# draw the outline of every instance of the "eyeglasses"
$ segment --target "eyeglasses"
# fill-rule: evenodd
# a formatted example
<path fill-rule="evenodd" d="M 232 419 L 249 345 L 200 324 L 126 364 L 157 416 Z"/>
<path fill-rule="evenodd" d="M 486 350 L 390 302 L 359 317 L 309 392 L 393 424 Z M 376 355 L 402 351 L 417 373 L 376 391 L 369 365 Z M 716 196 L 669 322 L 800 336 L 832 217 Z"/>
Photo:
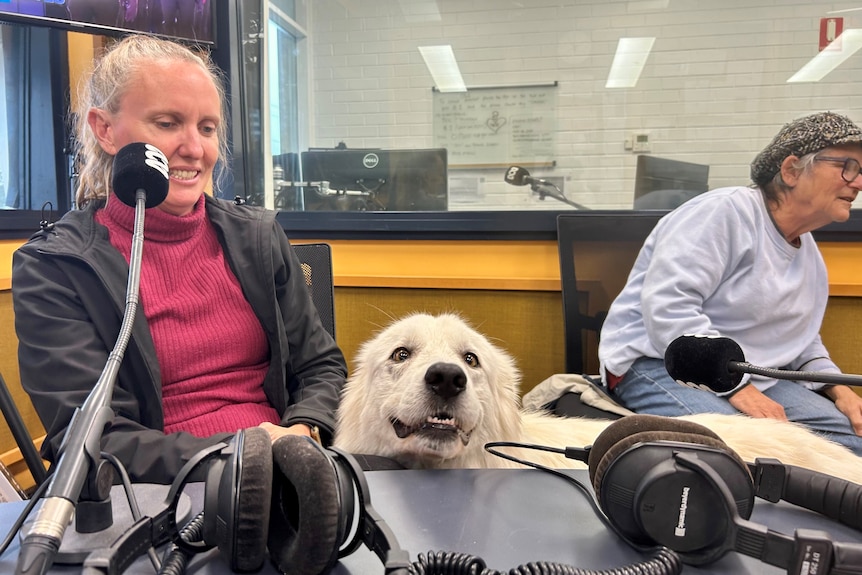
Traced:
<path fill-rule="evenodd" d="M 851 184 L 860 174 L 861 171 L 860 164 L 856 159 L 847 157 L 843 158 L 835 157 L 821 156 L 813 158 L 816 161 L 823 161 L 843 164 L 841 176 L 844 181 Z"/>

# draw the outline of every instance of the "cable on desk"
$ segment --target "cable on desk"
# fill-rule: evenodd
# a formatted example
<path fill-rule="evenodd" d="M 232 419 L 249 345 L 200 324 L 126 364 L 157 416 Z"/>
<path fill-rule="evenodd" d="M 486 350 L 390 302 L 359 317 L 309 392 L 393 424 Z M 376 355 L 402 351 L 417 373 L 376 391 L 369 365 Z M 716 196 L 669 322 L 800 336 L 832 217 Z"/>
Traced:
<path fill-rule="evenodd" d="M 414 575 L 679 575 L 682 571 L 683 566 L 679 555 L 667 548 L 660 548 L 652 558 L 635 564 L 604 570 L 581 569 L 565 564 L 549 562 L 533 562 L 521 565 L 505 572 L 487 569 L 485 562 L 480 558 L 469 554 L 449 552 L 429 552 L 418 556 L 417 561 L 410 566 L 409 572 Z"/>
<path fill-rule="evenodd" d="M 124 465 L 115 455 L 107 452 L 100 452 L 100 456 L 107 460 L 115 469 L 119 473 L 122 485 L 129 505 L 132 518 L 135 521 L 141 520 L 142 515 L 130 478 Z M 155 570 L 158 571 L 161 565 L 155 550 L 151 545 L 146 552 Z"/>
<path fill-rule="evenodd" d="M 186 571 L 187 564 L 193 554 L 181 548 L 175 543 L 171 543 L 170 547 L 165 554 L 165 558 L 157 575 L 183 575 Z M 202 540 L 202 536 L 204 517 L 202 511 L 179 531 L 179 537 L 189 541 L 198 541 Z"/>
<path fill-rule="evenodd" d="M 522 443 L 518 442 L 497 441 L 486 443 L 484 447 L 486 451 L 498 457 L 554 475 L 578 488 L 585 497 L 596 515 L 607 528 L 621 539 L 640 552 L 653 554 L 652 559 L 609 571 L 511 571 L 512 575 L 547 573 L 565 575 L 588 575 L 597 574 L 620 575 L 678 575 L 682 569 L 682 561 L 679 555 L 671 549 L 656 545 L 650 546 L 640 545 L 630 541 L 620 531 L 607 517 L 601 509 L 593 494 L 588 487 L 574 477 L 555 469 L 499 451 L 499 447 L 512 447 L 556 453 L 571 458 L 577 458 L 570 455 L 571 448 L 561 449 L 548 446 Z M 530 565 L 552 566 L 570 568 L 564 565 L 543 563 Z"/>
<path fill-rule="evenodd" d="M 498 447 L 512 447 L 550 452 L 568 456 L 569 448 L 563 449 L 540 445 L 503 441 L 485 443 L 485 450 L 498 457 L 554 475 L 576 487 L 585 497 L 596 515 L 607 528 L 621 539 L 637 550 L 643 553 L 653 553 L 661 546 L 652 546 L 638 545 L 628 540 L 620 531 L 607 517 L 601 509 L 596 499 L 590 489 L 580 481 L 573 477 L 556 469 L 550 468 L 541 464 L 499 451 Z"/>

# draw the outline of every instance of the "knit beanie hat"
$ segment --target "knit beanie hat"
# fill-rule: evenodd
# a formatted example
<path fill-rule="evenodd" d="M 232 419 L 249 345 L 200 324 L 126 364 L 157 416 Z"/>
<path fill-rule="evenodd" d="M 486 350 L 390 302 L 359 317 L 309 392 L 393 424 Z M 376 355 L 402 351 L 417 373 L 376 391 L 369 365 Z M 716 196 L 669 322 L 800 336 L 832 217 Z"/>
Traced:
<path fill-rule="evenodd" d="M 833 146 L 845 144 L 862 144 L 862 130 L 847 117 L 830 112 L 820 112 L 793 121 L 785 125 L 778 133 L 769 145 L 760 152 L 751 164 L 751 179 L 762 190 L 780 170 L 782 162 L 791 155 L 799 157 Z"/>

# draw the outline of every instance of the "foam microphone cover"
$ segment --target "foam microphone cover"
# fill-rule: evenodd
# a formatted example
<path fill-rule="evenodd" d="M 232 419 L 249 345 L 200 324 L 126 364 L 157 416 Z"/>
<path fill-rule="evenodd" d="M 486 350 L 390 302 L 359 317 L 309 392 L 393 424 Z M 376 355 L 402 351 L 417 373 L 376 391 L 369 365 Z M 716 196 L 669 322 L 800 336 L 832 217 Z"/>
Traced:
<path fill-rule="evenodd" d="M 665 353 L 665 366 L 670 376 L 680 384 L 703 389 L 717 393 L 724 393 L 734 390 L 742 380 L 742 373 L 729 371 L 729 361 L 744 362 L 745 358 L 741 347 L 734 341 L 727 337 L 684 335 L 671 342 Z"/>
<path fill-rule="evenodd" d="M 136 207 L 136 192 L 143 189 L 146 194 L 146 208 L 152 208 L 163 202 L 167 196 L 169 188 L 169 180 L 168 161 L 164 154 L 156 147 L 146 143 L 136 142 L 127 145 L 121 148 L 114 157 L 112 177 L 112 188 L 115 195 L 124 203 L 132 207 Z"/>
<path fill-rule="evenodd" d="M 526 185 L 525 177 L 529 176 L 529 172 L 524 168 L 516 166 L 512 166 L 507 169 L 504 179 L 504 181 L 512 185 L 519 186 Z"/>

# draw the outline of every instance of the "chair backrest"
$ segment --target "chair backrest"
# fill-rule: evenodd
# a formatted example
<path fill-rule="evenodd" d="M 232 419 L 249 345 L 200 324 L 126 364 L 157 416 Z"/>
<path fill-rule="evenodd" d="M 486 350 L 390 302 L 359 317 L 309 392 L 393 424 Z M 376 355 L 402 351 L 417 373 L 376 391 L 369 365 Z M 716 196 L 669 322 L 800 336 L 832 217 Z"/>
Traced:
<path fill-rule="evenodd" d="M 294 244 L 294 250 L 300 260 L 304 277 L 314 304 L 325 328 L 334 339 L 336 337 L 335 330 L 334 289 L 332 267 L 331 248 L 329 244 L 324 243 Z"/>
<path fill-rule="evenodd" d="M 14 439 L 20 450 L 27 466 L 37 486 L 44 482 L 47 476 L 46 467 L 34 443 L 4 379 L 0 373 L 0 408 L 5 420 L 11 431 Z"/>
<path fill-rule="evenodd" d="M 630 220 L 623 228 L 618 225 L 618 215 L 596 212 L 561 213 L 557 218 L 557 234 L 563 308 L 566 373 L 581 374 L 597 372 L 598 362 L 596 351 L 602 326 L 610 305 L 622 289 L 643 242 L 660 216 L 655 213 L 631 214 Z M 614 239 L 596 241 L 597 236 Z"/>
<path fill-rule="evenodd" d="M 703 193 L 699 191 L 672 189 L 663 189 L 650 192 L 635 198 L 633 208 L 637 210 L 645 209 L 668 210 L 674 209 L 690 199 Z"/>
<path fill-rule="evenodd" d="M 709 187 L 709 165 L 701 164 L 646 155 L 638 155 L 635 178 L 634 209 L 672 209 L 694 196 L 707 191 Z"/>

